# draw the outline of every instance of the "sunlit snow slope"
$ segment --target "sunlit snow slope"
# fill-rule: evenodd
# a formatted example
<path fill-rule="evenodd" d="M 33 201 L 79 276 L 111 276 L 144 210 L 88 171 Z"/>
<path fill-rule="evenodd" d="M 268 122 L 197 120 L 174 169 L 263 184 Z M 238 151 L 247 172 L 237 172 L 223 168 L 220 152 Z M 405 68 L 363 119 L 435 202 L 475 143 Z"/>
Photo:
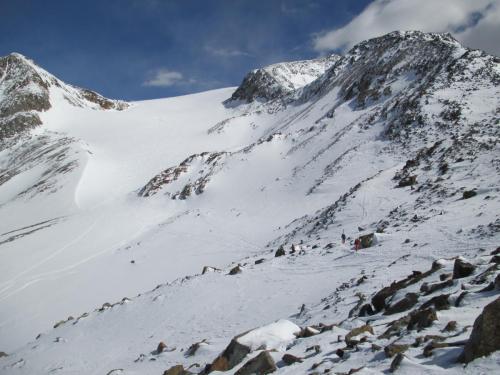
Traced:
<path fill-rule="evenodd" d="M 94 96 L 81 98 L 83 90 L 66 85 L 24 58 L 14 56 L 40 76 L 42 99 L 51 103 L 40 108 L 23 99 L 21 107 L 4 102 L 0 120 L 15 130 L 1 138 L 0 156 L 0 350 L 11 354 L 0 359 L 0 371 L 11 374 L 52 373 L 106 374 L 115 368 L 129 374 L 158 373 L 177 363 L 206 365 L 221 352 L 232 336 L 284 317 L 301 324 L 325 319 L 343 322 L 357 301 L 354 290 L 338 289 L 365 274 L 371 278 L 362 288 L 366 295 L 416 269 L 421 270 L 437 259 L 464 256 L 476 259 L 479 250 L 498 247 L 500 220 L 498 119 L 500 70 L 498 58 L 464 48 L 449 35 L 397 32 L 358 44 L 344 56 L 331 56 L 320 74 L 317 61 L 301 62 L 292 69 L 268 70 L 265 82 L 245 79 L 237 91 L 250 95 L 234 98 L 235 87 L 174 98 L 125 103 Z M 352 241 L 358 234 L 377 232 L 374 247 L 352 252 Z M 470 325 L 481 307 L 492 300 L 494 293 L 474 302 L 462 317 Z M 186 359 L 181 349 L 203 339 L 209 340 L 199 357 Z M 280 90 L 274 85 L 311 81 L 300 76 L 320 75 L 308 85 Z M 289 251 L 291 244 L 297 245 L 295 253 L 275 259 L 274 253 L 281 244 Z M 36 119 L 26 127 L 19 127 L 13 117 L 27 114 Z M 172 352 L 152 355 L 159 341 L 166 341 Z M 114 303 L 125 297 L 130 299 L 109 309 L 94 310 L 105 302 Z M 387 370 L 387 359 L 372 363 L 373 371 Z M 226 275 L 238 262 L 243 266 L 240 275 Z M 359 324 L 357 317 L 343 325 L 344 331 Z M 221 269 L 198 276 L 205 265 Z M 304 369 L 279 369 L 284 373 L 304 373 Z M 372 362 L 365 358 L 354 361 L 351 367 Z M 343 229 L 349 238 L 344 246 L 339 241 Z M 273 96 L 255 95 L 272 87 Z M 20 98 L 32 97 L 29 84 L 24 94 Z M 13 97 L 5 88 L 0 99 Z M 57 321 L 82 317 L 57 326 Z M 310 309 L 297 314 L 303 303 Z M 260 267 L 254 262 L 259 258 L 266 259 Z"/>

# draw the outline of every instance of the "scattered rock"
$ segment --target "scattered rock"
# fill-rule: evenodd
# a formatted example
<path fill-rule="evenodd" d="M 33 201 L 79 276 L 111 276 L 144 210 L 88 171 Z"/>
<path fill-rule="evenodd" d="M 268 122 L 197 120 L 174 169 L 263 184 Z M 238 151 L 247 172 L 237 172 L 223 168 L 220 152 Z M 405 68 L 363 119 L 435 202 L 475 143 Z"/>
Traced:
<path fill-rule="evenodd" d="M 496 255 L 500 254 L 500 247 L 497 248 L 490 253 L 490 255 Z"/>
<path fill-rule="evenodd" d="M 413 176 L 408 176 L 403 178 L 399 181 L 398 186 L 400 188 L 415 185 L 417 182 L 417 175 L 411 175 Z"/>
<path fill-rule="evenodd" d="M 489 354 L 500 349 L 500 319 L 498 318 L 500 315 L 500 296 L 496 300 L 485 306 L 482 313 L 477 317 L 474 323 L 472 332 L 470 337 L 459 360 L 463 362 L 468 363 L 475 359 Z"/>
<path fill-rule="evenodd" d="M 197 342 L 191 345 L 186 351 L 184 355 L 187 357 L 194 356 L 202 344 L 205 344 L 205 340 L 200 341 L 202 342 Z"/>
<path fill-rule="evenodd" d="M 286 255 L 286 254 L 285 250 L 283 246 L 280 246 L 276 252 L 275 255 L 275 257 L 278 257 Z"/>
<path fill-rule="evenodd" d="M 402 312 L 407 310 L 413 307 L 418 301 L 418 294 L 414 293 L 407 293 L 406 296 L 394 304 L 392 304 L 388 307 L 384 313 L 384 315 L 390 315 Z"/>
<path fill-rule="evenodd" d="M 236 275 L 242 272 L 242 269 L 240 265 L 239 265 L 235 267 L 230 270 L 229 275 Z"/>
<path fill-rule="evenodd" d="M 423 304 L 420 308 L 423 309 L 433 306 L 436 310 L 445 310 L 450 308 L 449 295 L 450 294 L 444 294 L 432 298 Z"/>
<path fill-rule="evenodd" d="M 402 353 L 398 353 L 395 357 L 391 363 L 390 368 L 390 372 L 395 372 L 400 366 L 403 360 L 404 356 Z"/>
<path fill-rule="evenodd" d="M 453 275 L 453 279 L 457 279 L 469 276 L 470 275 L 474 272 L 475 268 L 475 266 L 468 262 L 467 262 L 460 258 L 457 258 L 454 263 Z"/>
<path fill-rule="evenodd" d="M 288 366 L 289 366 L 297 362 L 302 363 L 303 359 L 287 353 L 282 357 L 282 361 Z"/>
<path fill-rule="evenodd" d="M 366 316 L 370 316 L 375 314 L 375 312 L 373 309 L 371 304 L 366 304 L 362 306 L 361 307 L 358 316 L 362 317 Z"/>
<path fill-rule="evenodd" d="M 433 321 L 437 320 L 437 314 L 433 308 L 426 308 L 424 309 L 420 309 L 415 311 L 410 314 L 410 320 L 407 327 L 408 330 L 412 330 L 416 328 L 419 331 L 432 325 Z"/>
<path fill-rule="evenodd" d="M 268 351 L 262 351 L 261 353 L 244 364 L 234 375 L 248 375 L 257 374 L 262 375 L 271 373 L 277 370 L 275 363 Z"/>
<path fill-rule="evenodd" d="M 204 266 L 202 271 L 202 275 L 203 275 L 209 272 L 214 272 L 219 271 L 221 270 L 214 267 L 208 266 Z"/>
<path fill-rule="evenodd" d="M 366 324 L 362 326 L 352 329 L 345 337 L 345 341 L 348 346 L 351 345 L 355 345 L 355 342 L 351 339 L 363 333 L 369 332 L 368 333 L 374 334 L 373 328 L 370 325 Z"/>
<path fill-rule="evenodd" d="M 500 264 L 500 255 L 494 255 L 490 260 L 489 264 L 490 263 Z"/>
<path fill-rule="evenodd" d="M 443 289 L 447 287 L 453 286 L 453 280 L 450 279 L 439 283 L 431 283 L 433 284 L 423 283 L 421 286 L 420 291 L 424 293 L 426 295 L 431 294 L 438 290 Z"/>
<path fill-rule="evenodd" d="M 262 258 L 260 259 L 259 259 L 255 261 L 255 265 L 262 264 L 265 260 L 266 259 Z"/>
<path fill-rule="evenodd" d="M 370 233 L 358 237 L 361 243 L 361 248 L 367 248 L 371 247 L 374 243 L 375 237 L 374 233 Z"/>
<path fill-rule="evenodd" d="M 460 307 L 461 303 L 465 297 L 468 293 L 467 291 L 463 291 L 457 298 L 455 301 L 455 307 Z"/>
<path fill-rule="evenodd" d="M 456 331 L 457 329 L 457 322 L 455 321 L 449 321 L 445 327 L 444 326 L 443 332 L 449 332 Z"/>
<path fill-rule="evenodd" d="M 316 354 L 320 353 L 321 352 L 321 348 L 320 345 L 316 345 L 306 348 L 305 352 L 308 352 L 314 350 Z"/>
<path fill-rule="evenodd" d="M 311 337 L 320 333 L 321 333 L 321 331 L 313 327 L 308 326 L 304 328 L 298 333 L 296 335 L 297 338 L 304 338 Z"/>
<path fill-rule="evenodd" d="M 452 278 L 452 274 L 450 273 L 446 273 L 439 275 L 440 281 L 444 281 L 449 279 Z"/>
<path fill-rule="evenodd" d="M 434 349 L 448 347 L 449 345 L 448 343 L 435 341 L 436 340 L 432 340 L 431 342 L 424 347 L 423 354 L 424 357 L 431 357 Z"/>
<path fill-rule="evenodd" d="M 2 351 L 0 351 L 0 358 L 5 357 L 9 356 L 8 355 L 8 354 Z"/>
<path fill-rule="evenodd" d="M 392 322 L 388 323 L 388 327 L 386 331 L 381 335 L 380 334 L 379 339 L 388 339 L 394 336 L 399 336 L 401 331 L 408 326 L 408 325 L 410 321 L 410 317 L 411 316 L 407 315 L 403 317 Z"/>
<path fill-rule="evenodd" d="M 162 353 L 167 347 L 167 346 L 162 340 L 158 345 L 155 353 L 158 354 Z"/>
<path fill-rule="evenodd" d="M 387 358 L 390 358 L 396 355 L 396 354 L 403 353 L 409 348 L 409 345 L 403 344 L 397 344 L 393 343 L 388 345 L 384 348 L 384 352 Z"/>
<path fill-rule="evenodd" d="M 469 191 L 464 191 L 462 197 L 464 199 L 468 199 L 473 197 L 477 195 L 477 192 L 473 190 L 467 190 Z"/>

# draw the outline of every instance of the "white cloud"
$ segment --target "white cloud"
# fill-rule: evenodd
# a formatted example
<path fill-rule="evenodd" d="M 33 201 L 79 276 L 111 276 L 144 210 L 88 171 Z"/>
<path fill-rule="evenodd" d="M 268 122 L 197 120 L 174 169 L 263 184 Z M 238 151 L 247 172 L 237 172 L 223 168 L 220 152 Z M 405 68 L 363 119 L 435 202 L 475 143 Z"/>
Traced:
<path fill-rule="evenodd" d="M 337 49 L 344 50 L 361 41 L 397 30 L 418 30 L 426 32 L 450 32 L 460 41 L 468 47 L 482 49 L 490 53 L 500 55 L 500 44 L 497 39 L 500 34 L 500 0 L 381 0 L 375 0 L 345 26 L 341 28 L 324 32 L 314 36 L 313 44 L 316 51 L 327 51 Z"/>
<path fill-rule="evenodd" d="M 171 71 L 165 68 L 161 68 L 153 72 L 151 79 L 146 80 L 143 84 L 144 86 L 159 87 L 167 87 L 175 85 L 180 83 L 183 81 L 183 77 L 182 73 L 175 71 Z"/>
<path fill-rule="evenodd" d="M 252 56 L 247 52 L 235 49 L 220 48 L 216 48 L 211 46 L 205 46 L 204 49 L 209 53 L 215 56 L 227 58 L 228 57 L 235 57 L 248 56 Z"/>

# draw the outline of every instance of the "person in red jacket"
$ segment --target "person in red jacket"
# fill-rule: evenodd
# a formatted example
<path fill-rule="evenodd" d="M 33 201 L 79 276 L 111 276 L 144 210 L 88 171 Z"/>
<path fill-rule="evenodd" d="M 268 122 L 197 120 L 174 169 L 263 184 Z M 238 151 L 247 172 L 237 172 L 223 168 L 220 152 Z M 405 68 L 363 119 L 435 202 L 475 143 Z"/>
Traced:
<path fill-rule="evenodd" d="M 355 250 L 358 251 L 361 247 L 361 242 L 359 238 L 356 238 L 354 244 L 355 246 Z"/>

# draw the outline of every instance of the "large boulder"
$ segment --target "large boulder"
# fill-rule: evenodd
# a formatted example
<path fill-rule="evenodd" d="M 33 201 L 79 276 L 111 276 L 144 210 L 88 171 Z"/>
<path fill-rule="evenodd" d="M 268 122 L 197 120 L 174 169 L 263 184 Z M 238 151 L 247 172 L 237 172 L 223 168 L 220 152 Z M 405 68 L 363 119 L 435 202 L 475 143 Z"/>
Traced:
<path fill-rule="evenodd" d="M 262 375 L 271 373 L 277 370 L 276 364 L 271 356 L 268 351 L 262 351 L 260 354 L 246 362 L 238 371 L 236 371 L 235 375 L 251 375 L 253 374 Z"/>
<path fill-rule="evenodd" d="M 489 354 L 500 349 L 500 296 L 497 299 L 486 306 L 481 314 L 476 319 L 474 323 L 472 332 L 470 337 L 459 360 L 463 362 L 468 363 L 475 359 Z"/>
<path fill-rule="evenodd" d="M 227 371 L 231 369 L 237 365 L 251 352 L 251 348 L 238 342 L 237 337 L 235 337 L 221 354 L 214 360 L 210 366 L 210 372 L 215 371 Z"/>
<path fill-rule="evenodd" d="M 474 272 L 475 268 L 475 266 L 468 262 L 460 258 L 457 258 L 454 263 L 453 275 L 453 279 L 457 279 L 466 277 L 470 275 Z"/>

